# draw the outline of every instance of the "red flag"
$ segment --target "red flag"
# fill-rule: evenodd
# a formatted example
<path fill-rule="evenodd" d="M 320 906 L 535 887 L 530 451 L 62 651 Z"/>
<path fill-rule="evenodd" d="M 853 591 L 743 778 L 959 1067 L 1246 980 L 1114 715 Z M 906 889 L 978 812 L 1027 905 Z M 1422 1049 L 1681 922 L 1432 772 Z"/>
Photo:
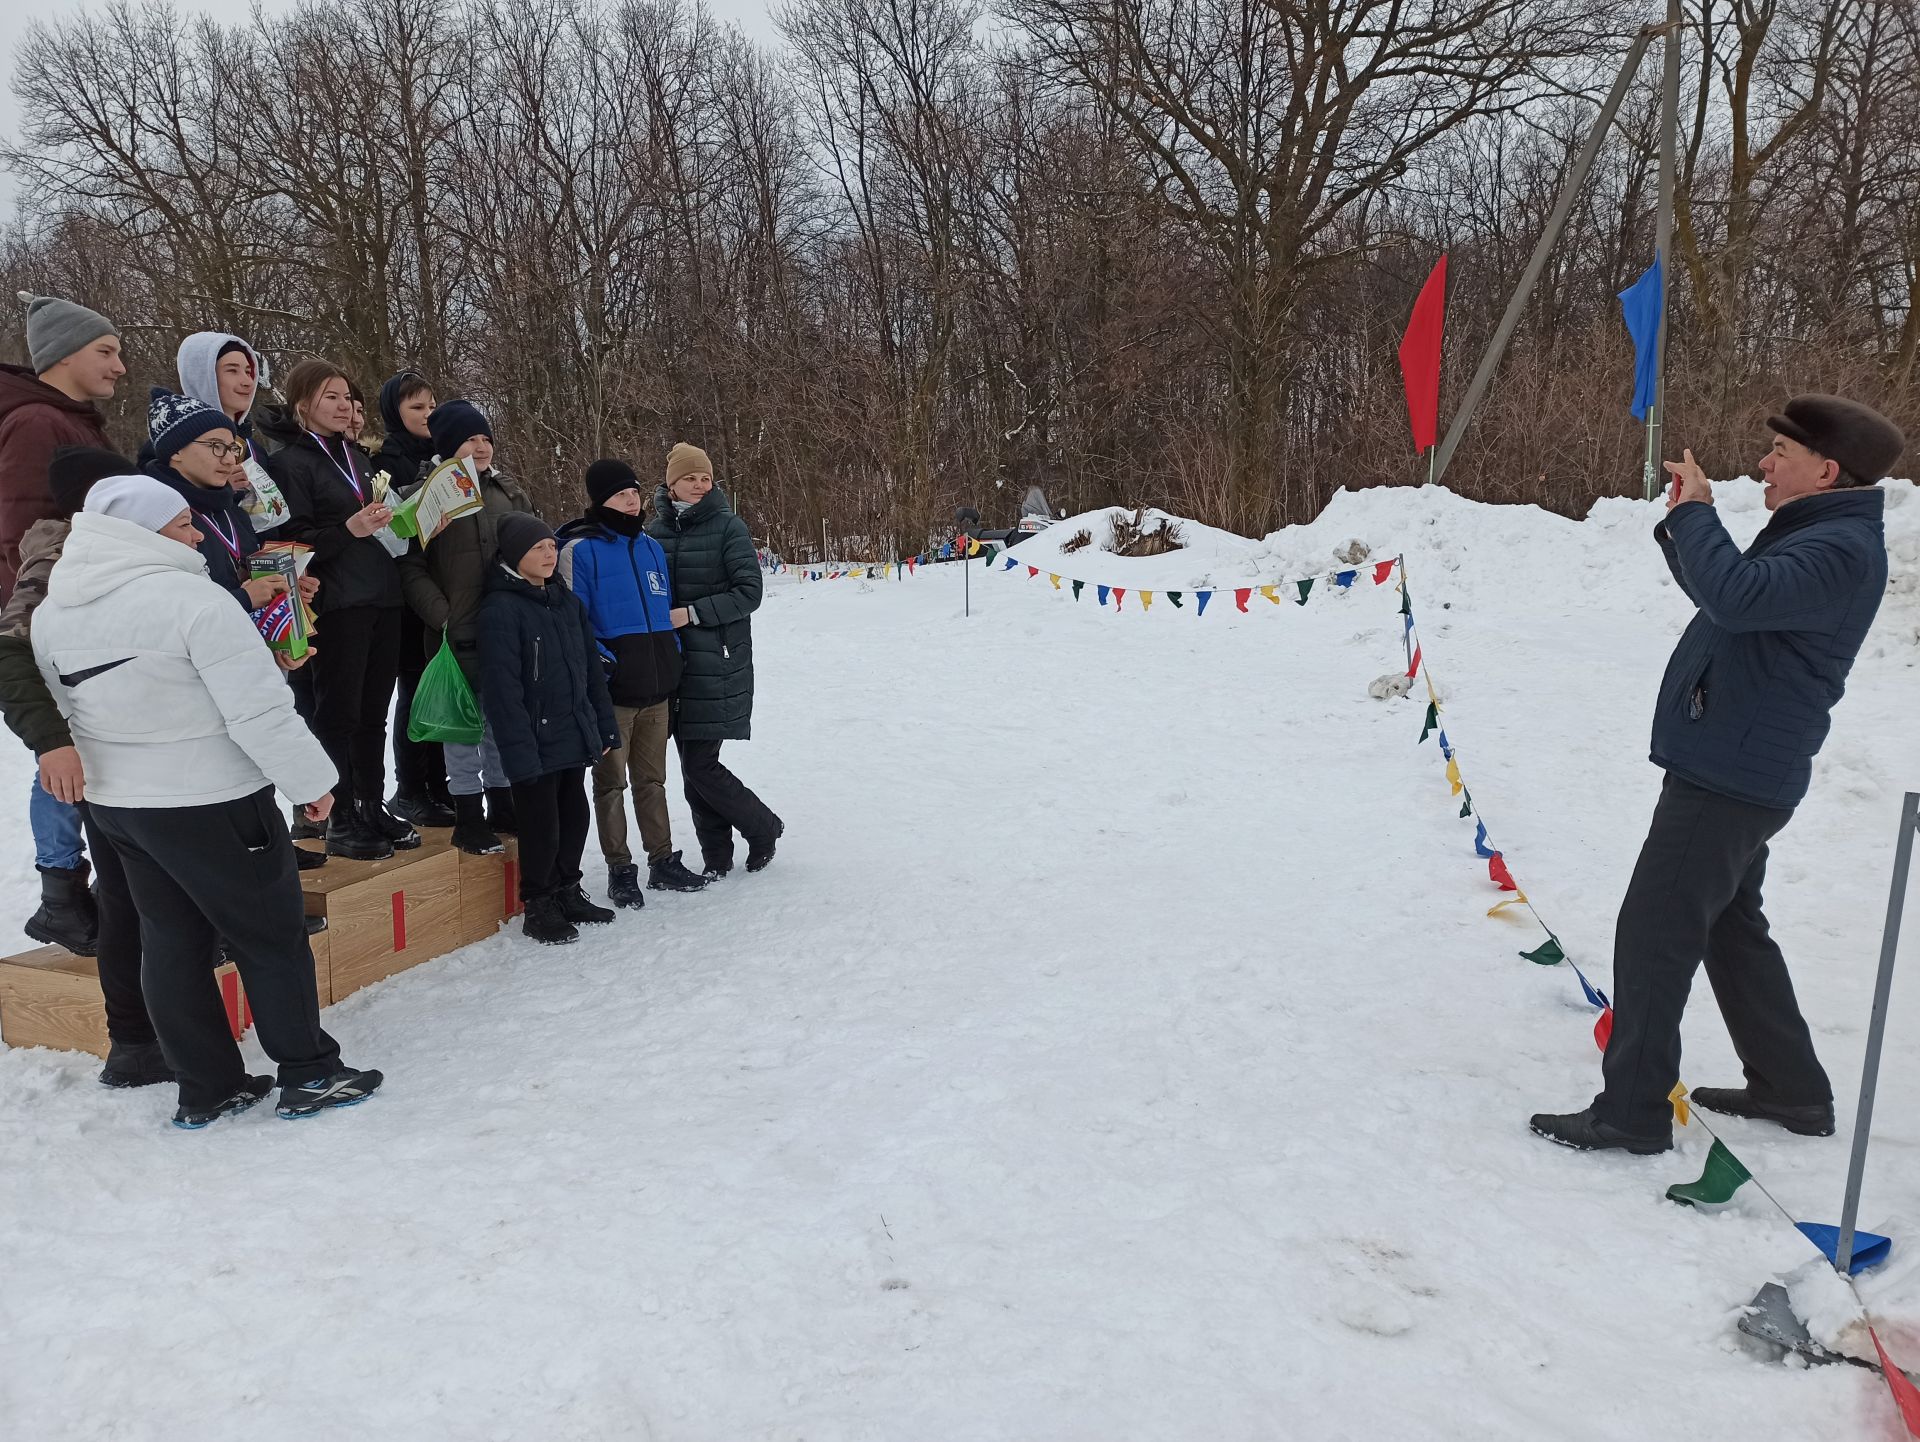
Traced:
<path fill-rule="evenodd" d="M 1243 613 L 1247 611 L 1251 593 L 1251 588 L 1241 588 L 1234 591 L 1235 603 L 1238 610 Z"/>
<path fill-rule="evenodd" d="M 1518 891 L 1517 883 L 1513 880 L 1501 854 L 1497 852 L 1489 859 L 1489 876 L 1503 891 Z"/>
<path fill-rule="evenodd" d="M 1038 575 L 1038 568 L 1030 565 L 1026 568 L 1029 579 L 1033 578 Z"/>
<path fill-rule="evenodd" d="M 1428 277 L 1415 303 L 1398 351 L 1416 453 L 1423 453 L 1436 444 L 1442 344 L 1445 319 L 1447 256 L 1443 253 Z"/>
<path fill-rule="evenodd" d="M 1605 1053 L 1612 1032 L 1614 1016 L 1612 1008 L 1606 1008 L 1596 1021 L 1594 1029 L 1594 1038 L 1600 1050 Z"/>
<path fill-rule="evenodd" d="M 1882 1365 L 1883 1375 L 1891 1391 L 1902 1420 L 1910 1435 L 1920 1439 L 1920 1391 L 1892 1361 L 1874 1330 L 1870 1327 L 1869 1331 Z"/>
<path fill-rule="evenodd" d="M 1409 679 L 1417 679 L 1422 663 L 1422 653 L 1418 642 L 1416 642 L 1410 664 L 1406 674 Z"/>
<path fill-rule="evenodd" d="M 1125 588 L 1119 588 L 1115 587 L 1112 591 L 1116 612 L 1120 611 L 1122 601 L 1126 592 Z"/>
<path fill-rule="evenodd" d="M 1390 578 L 1397 562 L 1393 560 L 1387 560 L 1377 564 L 1374 571 L 1374 582 L 1376 586 L 1383 584 Z"/>

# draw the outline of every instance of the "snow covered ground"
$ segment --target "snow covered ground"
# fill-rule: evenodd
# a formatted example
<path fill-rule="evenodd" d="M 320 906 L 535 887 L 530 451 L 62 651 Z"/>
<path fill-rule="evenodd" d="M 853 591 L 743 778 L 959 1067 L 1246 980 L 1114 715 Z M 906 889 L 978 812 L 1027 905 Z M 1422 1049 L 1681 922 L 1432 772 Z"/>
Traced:
<path fill-rule="evenodd" d="M 777 583 L 758 620 L 756 740 L 728 754 L 789 822 L 776 866 L 694 897 L 662 896 L 582 945 L 546 951 L 507 933 L 356 995 L 327 1014 L 351 1062 L 387 1069 L 385 1092 L 359 1109 L 292 1126 L 263 1110 L 196 1135 L 168 1128 L 169 1096 L 103 1092 L 89 1058 L 0 1049 L 0 1437 L 151 1439 L 847 1439 L 1889 1439 L 1900 1435 L 1883 1385 L 1857 1368 L 1800 1371 L 1745 1356 L 1731 1322 L 1756 1287 L 1812 1254 L 1751 1189 L 1718 1216 L 1673 1207 L 1663 1188 L 1699 1175 L 1703 1137 L 1660 1159 L 1576 1156 L 1528 1135 L 1529 1112 L 1582 1106 L 1599 1079 L 1591 1016 L 1569 972 L 1520 961 L 1538 930 L 1484 915 L 1494 897 L 1412 701 L 1370 701 L 1366 683 L 1401 664 L 1392 587 L 1315 595 L 1310 604 L 1111 611 L 976 564 L 969 620 L 954 565 L 895 582 Z M 1125 585 L 1228 586 L 1323 570 L 1350 536 L 1408 557 L 1414 602 L 1468 782 L 1523 887 L 1603 987 L 1613 916 L 1658 786 L 1644 753 L 1654 686 L 1687 610 L 1650 541 L 1651 508 L 1609 501 L 1586 523 L 1402 489 L 1342 495 L 1313 526 L 1137 563 L 1083 553 L 1062 572 Z M 1841 1098 L 1843 1135 L 1805 1141 L 1732 1120 L 1716 1124 L 1775 1196 L 1803 1219 L 1836 1221 L 1900 792 L 1920 785 L 1920 499 L 1894 488 L 1896 580 L 1801 813 L 1776 847 L 1769 906 Z M 1920 1365 L 1920 931 L 1899 979 L 1863 1222 L 1896 1238 L 1894 1260 L 1864 1284 L 1894 1355 Z M 1738 1079 L 1704 985 L 1687 1023 L 1687 1079 Z M 4 915 L 24 916 L 33 884 L 23 805 L 9 810 Z M 1723 508 L 1743 540 L 1762 523 L 1757 486 L 1723 487 Z M 3 748 L 0 785 L 25 789 L 27 756 Z"/>

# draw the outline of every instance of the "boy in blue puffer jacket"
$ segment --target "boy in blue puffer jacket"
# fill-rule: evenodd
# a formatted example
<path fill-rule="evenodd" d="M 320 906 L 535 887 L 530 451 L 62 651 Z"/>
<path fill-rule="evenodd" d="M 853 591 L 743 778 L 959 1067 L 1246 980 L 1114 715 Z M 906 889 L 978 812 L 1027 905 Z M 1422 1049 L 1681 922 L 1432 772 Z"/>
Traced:
<path fill-rule="evenodd" d="M 625 794 L 630 781 L 652 889 L 698 891 L 708 882 L 685 867 L 673 846 L 665 790 L 670 700 L 678 688 L 682 661 L 677 628 L 685 623 L 684 611 L 674 608 L 667 560 L 661 546 L 642 529 L 644 502 L 634 470 L 621 460 L 601 459 L 586 470 L 588 507 L 584 515 L 561 528 L 560 578 L 587 607 L 606 670 L 620 740 L 593 768 L 593 798 L 599 840 L 609 871 L 609 901 L 635 910 L 645 905 L 637 869 L 628 847 Z"/>

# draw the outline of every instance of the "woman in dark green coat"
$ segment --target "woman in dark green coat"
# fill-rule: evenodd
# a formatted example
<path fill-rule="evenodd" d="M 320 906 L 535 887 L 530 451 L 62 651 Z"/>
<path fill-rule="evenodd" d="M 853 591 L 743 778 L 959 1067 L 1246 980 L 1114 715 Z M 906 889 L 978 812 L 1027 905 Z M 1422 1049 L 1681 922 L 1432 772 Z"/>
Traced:
<path fill-rule="evenodd" d="M 746 870 L 756 873 L 771 862 L 784 827 L 778 816 L 719 761 L 722 741 L 749 738 L 753 691 L 750 614 L 762 601 L 762 578 L 748 529 L 713 482 L 711 463 L 705 451 L 683 442 L 672 448 L 647 532 L 661 544 L 669 563 L 674 603 L 673 620 L 683 639 L 683 673 L 672 719 L 686 793 L 708 878 L 724 877 L 733 866 L 733 834 L 737 831 L 748 843 Z"/>

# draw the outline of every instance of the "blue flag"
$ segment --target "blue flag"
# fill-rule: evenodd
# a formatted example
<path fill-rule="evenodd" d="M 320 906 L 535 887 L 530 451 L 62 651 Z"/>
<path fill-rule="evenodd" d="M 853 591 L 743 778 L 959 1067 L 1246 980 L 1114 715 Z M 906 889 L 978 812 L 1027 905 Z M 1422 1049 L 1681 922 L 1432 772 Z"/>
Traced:
<path fill-rule="evenodd" d="M 1203 615 L 1212 594 L 1210 591 L 1200 591 L 1195 593 L 1197 601 L 1197 615 Z"/>
<path fill-rule="evenodd" d="M 1103 607 L 1106 605 L 1110 594 L 1110 587 L 1105 584 L 1097 585 L 1097 600 L 1099 605 Z"/>
<path fill-rule="evenodd" d="M 1477 821 L 1476 832 L 1474 843 L 1477 854 L 1484 858 L 1492 858 L 1501 854 L 1491 847 L 1490 840 L 1484 821 Z"/>
<path fill-rule="evenodd" d="M 1653 266 L 1619 296 L 1625 323 L 1635 347 L 1635 382 L 1631 410 L 1636 420 L 1644 421 L 1654 404 L 1657 366 L 1657 344 L 1663 301 L 1663 269 L 1661 257 L 1657 254 Z"/>

